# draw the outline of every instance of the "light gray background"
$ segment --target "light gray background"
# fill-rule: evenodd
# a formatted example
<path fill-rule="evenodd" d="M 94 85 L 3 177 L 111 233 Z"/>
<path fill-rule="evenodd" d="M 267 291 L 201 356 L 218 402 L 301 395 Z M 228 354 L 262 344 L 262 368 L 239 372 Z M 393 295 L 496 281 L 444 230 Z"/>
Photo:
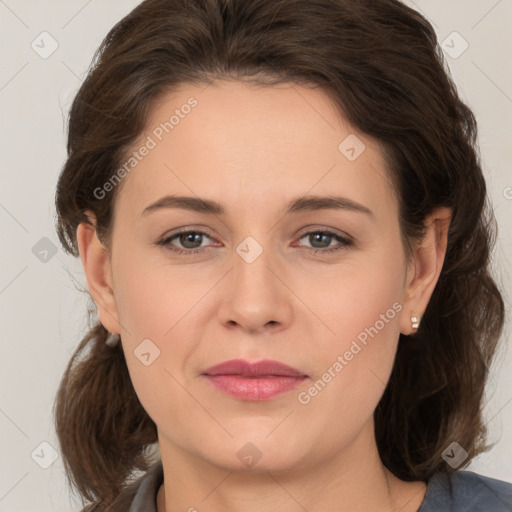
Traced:
<path fill-rule="evenodd" d="M 80 261 L 63 254 L 54 230 L 54 196 L 56 180 L 65 159 L 65 120 L 70 103 L 84 76 L 96 48 L 109 29 L 139 2 L 131 0 L 52 0 L 0 0 L 0 103 L 1 121 L 0 226 L 2 238 L 2 256 L 0 268 L 1 353 L 0 358 L 0 511 L 78 511 L 78 506 L 67 490 L 60 456 L 46 470 L 39 466 L 51 463 L 51 449 L 43 441 L 58 449 L 51 413 L 57 386 L 73 350 L 87 329 L 86 312 L 87 296 L 76 291 L 75 282 L 85 285 Z M 427 16 L 435 27 L 440 42 L 445 41 L 446 58 L 462 96 L 473 110 L 479 123 L 481 153 L 500 232 L 495 258 L 496 268 L 500 272 L 508 313 L 512 282 L 511 278 L 512 160 L 512 78 L 510 54 L 512 47 L 512 0 L 418 0 L 406 2 Z M 508 318 L 501 351 L 488 387 L 488 400 L 485 411 L 489 422 L 490 440 L 497 443 L 494 449 L 474 461 L 469 468 L 482 474 L 512 482 L 512 353 L 506 346 L 510 340 L 510 322 Z M 58 49 L 45 60 L 30 46 L 46 30 L 58 43 Z M 464 47 L 454 30 L 470 45 L 465 52 L 454 58 Z M 58 247 L 56 254 L 40 252 L 52 245 Z"/>

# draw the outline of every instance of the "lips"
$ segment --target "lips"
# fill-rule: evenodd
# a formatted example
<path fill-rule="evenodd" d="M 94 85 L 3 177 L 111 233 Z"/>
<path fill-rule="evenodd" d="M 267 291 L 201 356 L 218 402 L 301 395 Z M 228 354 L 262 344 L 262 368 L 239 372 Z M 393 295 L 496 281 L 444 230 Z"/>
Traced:
<path fill-rule="evenodd" d="M 277 361 L 269 360 L 264 360 L 252 363 L 241 359 L 237 359 L 224 362 L 211 367 L 206 370 L 203 374 L 208 376 L 231 375 L 249 378 L 280 376 L 291 377 L 308 377 L 304 373 L 294 368 Z"/>
<path fill-rule="evenodd" d="M 294 368 L 277 361 L 267 360 L 251 363 L 238 359 L 224 362 L 209 368 L 203 374 L 204 378 L 216 389 L 233 398 L 248 401 L 259 401 L 268 400 L 288 392 L 301 385 L 309 376 Z"/>

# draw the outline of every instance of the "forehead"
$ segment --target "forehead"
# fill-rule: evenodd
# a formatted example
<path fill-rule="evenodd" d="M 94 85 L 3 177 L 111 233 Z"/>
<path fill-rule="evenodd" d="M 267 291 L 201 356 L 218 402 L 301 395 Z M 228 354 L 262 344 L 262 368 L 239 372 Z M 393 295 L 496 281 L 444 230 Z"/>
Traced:
<path fill-rule="evenodd" d="M 177 89 L 160 97 L 152 106 L 145 129 L 129 154 L 137 154 L 122 182 L 123 191 L 118 201 L 128 203 L 131 210 L 141 212 L 148 203 L 165 194 L 195 195 L 228 202 L 235 199 L 244 203 L 245 209 L 286 202 L 286 198 L 308 193 L 321 194 L 342 194 L 364 204 L 376 203 L 372 209 L 387 208 L 395 201 L 381 145 L 377 141 L 358 131 L 343 118 L 330 99 L 320 88 L 313 89 L 293 84 L 265 86 L 236 81 L 220 81 L 210 84 L 183 84 Z"/>

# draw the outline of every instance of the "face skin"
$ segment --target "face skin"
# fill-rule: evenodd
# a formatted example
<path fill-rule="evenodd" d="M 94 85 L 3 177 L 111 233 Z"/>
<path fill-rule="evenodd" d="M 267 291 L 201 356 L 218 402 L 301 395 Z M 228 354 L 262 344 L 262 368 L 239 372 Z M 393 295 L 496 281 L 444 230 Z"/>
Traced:
<path fill-rule="evenodd" d="M 135 151 L 151 135 L 158 143 L 124 179 L 116 203 L 111 255 L 104 250 L 91 227 L 81 223 L 77 233 L 84 270 L 103 325 L 112 332 L 119 332 L 132 381 L 141 403 L 157 426 L 164 471 L 164 485 L 158 495 L 158 510 L 263 511 L 365 511 L 418 510 L 426 489 L 422 482 L 403 483 L 382 466 L 375 444 L 373 414 L 390 375 L 400 333 L 413 334 L 410 317 L 423 315 L 443 265 L 450 211 L 438 208 L 427 220 L 427 237 L 414 247 L 413 258 L 407 263 L 401 243 L 397 205 L 379 144 L 346 123 L 323 92 L 291 84 L 263 88 L 235 81 L 224 81 L 209 85 L 185 85 L 157 101 Z M 211 365 L 238 358 L 253 362 L 271 358 L 291 366 L 310 376 L 300 387 L 271 399 L 257 402 L 234 398 L 213 387 L 201 374 Z M 343 197 L 372 211 L 371 215 L 352 209 L 323 209 L 285 213 L 289 202 L 306 195 Z M 161 208 L 142 215 L 144 208 L 166 195 L 199 197 L 221 203 L 224 215 L 174 208 Z M 198 104 L 159 142 L 151 132 L 193 96 Z M 352 162 L 337 147 L 352 133 L 365 144 L 365 150 Z M 307 392 L 341 356 L 344 367 L 314 396 Z M 134 353 L 145 338 L 161 354 L 146 367 Z M 377 331 L 349 361 L 344 355 L 372 325 Z M 249 263 L 236 250 L 251 236 L 250 255 L 260 246 L 262 253 Z M 317 231 L 329 231 L 353 242 L 335 253 L 320 252 L 341 245 L 335 236 L 320 238 Z M 166 247 L 156 244 L 181 230 L 206 232 L 208 236 L 175 237 Z M 249 468 L 240 453 L 262 457 Z M 190 252 L 186 254 L 171 253 L 169 246 Z M 203 253 L 189 254 L 197 246 Z"/>

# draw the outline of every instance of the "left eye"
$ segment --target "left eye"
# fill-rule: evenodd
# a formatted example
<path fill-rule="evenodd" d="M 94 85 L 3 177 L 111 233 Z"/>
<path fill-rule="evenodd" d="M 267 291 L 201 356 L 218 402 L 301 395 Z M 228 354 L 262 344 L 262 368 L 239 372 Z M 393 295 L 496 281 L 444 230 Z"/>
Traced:
<path fill-rule="evenodd" d="M 340 250 L 351 245 L 353 243 L 348 239 L 340 236 L 332 232 L 328 231 L 313 231 L 303 234 L 299 240 L 301 240 L 306 237 L 307 237 L 311 244 L 312 239 L 316 244 L 317 242 L 324 243 L 327 238 L 327 246 L 329 246 L 333 239 L 338 239 L 339 245 L 333 247 L 311 247 L 310 249 L 314 251 L 315 253 L 320 252 L 331 252 L 335 251 Z"/>
<path fill-rule="evenodd" d="M 201 240 L 203 237 L 210 238 L 208 234 L 200 231 L 188 231 L 184 232 L 178 233 L 159 242 L 159 244 L 168 247 L 169 249 L 178 253 L 193 253 L 200 252 L 204 249 L 201 246 Z M 178 239 L 180 243 L 185 248 L 183 249 L 174 247 L 171 243 L 174 239 Z M 199 240 L 199 246 L 196 245 Z"/>
<path fill-rule="evenodd" d="M 203 238 L 211 238 L 207 233 L 200 231 L 186 231 L 172 235 L 164 239 L 157 244 L 163 246 L 178 254 L 192 254 L 202 252 L 206 249 L 202 244 Z M 301 240 L 307 237 L 310 242 L 323 244 L 327 241 L 327 247 L 323 247 L 305 246 L 306 249 L 315 253 L 329 253 L 347 248 L 353 244 L 351 240 L 343 237 L 332 232 L 323 230 L 311 231 L 303 234 L 298 240 Z M 329 247 L 332 239 L 336 239 L 340 243 L 333 247 Z M 171 243 L 177 238 L 182 247 L 176 247 Z"/>

